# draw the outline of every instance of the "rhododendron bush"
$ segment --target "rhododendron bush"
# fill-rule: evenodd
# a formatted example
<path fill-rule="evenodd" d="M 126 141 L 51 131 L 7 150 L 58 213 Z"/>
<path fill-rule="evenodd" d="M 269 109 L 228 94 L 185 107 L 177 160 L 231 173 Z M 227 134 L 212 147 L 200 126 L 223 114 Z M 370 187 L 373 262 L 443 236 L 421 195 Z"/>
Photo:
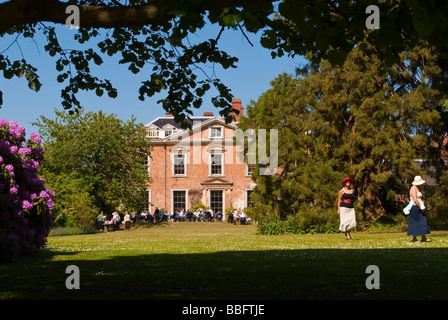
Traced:
<path fill-rule="evenodd" d="M 38 176 L 39 165 L 43 158 L 44 152 L 41 143 L 41 138 L 35 133 L 31 133 L 29 139 L 26 138 L 25 128 L 14 121 L 9 122 L 4 119 L 0 119 L 0 260 L 10 259 L 19 254 L 29 254 L 35 252 L 44 245 L 53 219 L 51 212 L 54 207 L 53 199 L 54 193 L 45 188 L 45 181 Z"/>

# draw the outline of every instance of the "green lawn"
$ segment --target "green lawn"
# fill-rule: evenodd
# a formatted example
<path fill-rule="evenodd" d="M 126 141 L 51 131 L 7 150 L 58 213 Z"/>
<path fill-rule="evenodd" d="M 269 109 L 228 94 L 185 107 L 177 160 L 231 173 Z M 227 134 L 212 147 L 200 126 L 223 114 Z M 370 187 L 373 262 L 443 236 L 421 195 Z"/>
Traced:
<path fill-rule="evenodd" d="M 172 224 L 150 227 L 137 227 L 130 230 L 87 235 L 50 237 L 47 246 L 38 257 L 23 258 L 16 262 L 0 265 L 0 299 L 245 299 L 448 299 L 448 232 L 435 232 L 431 235 L 432 243 L 412 243 L 405 233 L 353 233 L 354 241 L 346 241 L 342 234 L 336 234 L 264 236 L 256 235 L 254 226 L 243 226 L 224 223 L 170 223 Z M 80 270 L 81 288 L 77 290 L 66 290 L 65 281 L 68 276 L 65 272 L 68 265 L 77 265 Z M 368 265 L 377 265 L 380 270 L 380 290 L 368 290 L 365 286 L 366 275 L 365 270 Z"/>

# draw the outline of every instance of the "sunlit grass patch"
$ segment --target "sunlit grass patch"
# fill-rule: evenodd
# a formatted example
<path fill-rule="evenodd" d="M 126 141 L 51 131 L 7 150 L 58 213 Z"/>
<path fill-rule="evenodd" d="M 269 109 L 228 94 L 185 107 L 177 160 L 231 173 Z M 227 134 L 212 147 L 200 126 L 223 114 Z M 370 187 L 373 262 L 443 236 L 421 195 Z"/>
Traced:
<path fill-rule="evenodd" d="M 49 237 L 47 245 L 38 257 L 28 258 L 0 266 L 0 298 L 80 299 L 113 299 L 125 295 L 124 299 L 330 299 L 362 298 L 407 299 L 447 298 L 448 272 L 445 267 L 448 262 L 448 240 L 446 232 L 433 232 L 431 243 L 412 242 L 405 232 L 376 233 L 353 232 L 354 241 L 347 241 L 343 234 L 288 235 L 272 236 L 256 235 L 256 226 L 243 226 L 224 223 L 173 223 L 148 227 L 142 226 L 120 231 L 71 236 Z M 365 288 L 366 267 L 373 264 L 379 266 L 381 273 L 381 289 L 376 292 Z M 69 265 L 78 265 L 81 275 L 81 289 L 76 291 L 66 289 L 64 283 L 66 278 L 65 269 Z"/>

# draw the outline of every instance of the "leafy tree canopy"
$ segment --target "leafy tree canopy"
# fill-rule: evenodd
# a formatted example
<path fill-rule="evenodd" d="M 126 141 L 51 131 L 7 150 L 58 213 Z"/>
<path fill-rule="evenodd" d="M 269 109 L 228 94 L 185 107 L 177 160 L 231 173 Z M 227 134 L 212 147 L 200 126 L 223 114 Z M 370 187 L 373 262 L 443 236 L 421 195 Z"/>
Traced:
<path fill-rule="evenodd" d="M 202 98 L 207 91 L 216 88 L 218 93 L 211 101 L 230 122 L 231 101 L 232 95 L 228 87 L 214 75 L 207 72 L 206 66 L 219 65 L 225 69 L 237 67 L 238 58 L 231 56 L 218 46 L 221 33 L 229 29 L 240 30 L 244 35 L 261 33 L 261 45 L 270 50 L 273 58 L 287 54 L 292 56 L 309 54 L 313 62 L 318 63 L 323 58 L 327 59 L 334 65 L 342 64 L 350 50 L 367 36 L 369 42 L 375 47 L 382 66 L 390 66 L 399 61 L 399 53 L 412 48 L 422 39 L 426 40 L 440 56 L 446 56 L 448 40 L 446 36 L 448 5 L 445 0 L 384 0 L 380 1 L 296 0 L 213 0 L 73 0 L 66 2 L 57 0 L 10 0 L 0 4 L 0 35 L 17 44 L 23 38 L 34 38 L 39 34 L 46 36 L 45 51 L 56 59 L 55 66 L 58 72 L 57 81 L 61 83 L 61 98 L 63 107 L 72 111 L 80 107 L 81 103 L 77 97 L 78 92 L 84 90 L 94 91 L 99 97 L 105 94 L 114 99 L 118 93 L 111 82 L 91 73 L 91 65 L 101 65 L 107 56 L 118 56 L 121 64 L 126 64 L 131 73 L 147 72 L 148 76 L 137 91 L 141 100 L 164 91 L 164 96 L 159 102 L 181 122 L 203 103 Z M 13 57 L 8 55 L 8 45 L 0 51 L 0 67 L 4 78 L 25 77 L 31 89 L 37 91 L 41 88 L 37 66 L 30 65 L 24 57 Z M 69 4 L 77 5 L 80 13 L 80 27 L 73 35 L 75 41 L 80 44 L 79 48 L 64 48 L 58 37 L 56 25 L 65 25 L 68 16 L 66 9 Z M 213 38 L 190 43 L 191 35 L 210 23 L 221 25 L 221 31 Z M 369 15 L 365 10 L 370 3 L 378 6 L 380 15 L 380 30 L 367 30 L 365 22 Z"/>
<path fill-rule="evenodd" d="M 374 47 L 363 42 L 349 54 L 342 67 L 334 67 L 327 61 L 310 65 L 298 71 L 298 78 L 285 74 L 280 75 L 272 83 L 272 88 L 264 93 L 248 107 L 248 115 L 241 120 L 239 126 L 244 130 L 251 128 L 279 128 L 278 154 L 280 170 L 278 174 L 271 176 L 259 176 L 256 169 L 254 176 L 257 186 L 251 196 L 261 204 L 261 210 L 277 211 L 282 215 L 299 212 L 302 207 L 323 209 L 334 208 L 343 177 L 348 176 L 354 178 L 358 201 L 358 211 L 366 218 L 378 219 L 388 213 L 399 212 L 400 196 L 407 196 L 413 176 L 424 171 L 418 171 L 414 159 L 428 159 L 439 170 L 446 171 L 446 166 L 439 160 L 447 144 L 440 144 L 448 135 L 448 123 L 447 112 L 443 107 L 446 89 L 445 75 L 438 63 L 438 58 L 423 44 L 400 56 L 401 62 L 388 70 L 388 74 L 378 75 L 381 62 Z M 272 195 L 283 200 L 279 204 Z"/>
<path fill-rule="evenodd" d="M 40 127 L 40 133 L 44 140 L 44 144 L 47 156 L 41 168 L 41 173 L 56 193 L 56 215 L 63 214 L 66 221 L 72 221 L 72 224 L 88 224 L 100 209 L 109 212 L 122 208 L 128 210 L 139 210 L 143 203 L 149 177 L 146 164 L 150 151 L 149 140 L 146 139 L 147 132 L 142 124 L 136 124 L 135 119 L 125 122 L 121 121 L 114 115 L 108 115 L 102 112 L 90 112 L 86 113 L 82 110 L 71 115 L 64 111 L 56 111 L 56 119 L 51 119 L 41 116 L 35 124 Z M 88 217 L 72 216 L 81 213 L 87 213 Z"/>

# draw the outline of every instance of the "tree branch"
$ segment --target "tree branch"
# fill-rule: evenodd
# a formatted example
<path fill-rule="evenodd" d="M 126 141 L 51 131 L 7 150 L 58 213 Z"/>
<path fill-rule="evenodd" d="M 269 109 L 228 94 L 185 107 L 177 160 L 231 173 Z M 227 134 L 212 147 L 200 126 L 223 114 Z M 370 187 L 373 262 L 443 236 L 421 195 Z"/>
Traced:
<path fill-rule="evenodd" d="M 163 0 L 155 0 L 141 5 L 128 6 L 88 5 L 78 5 L 80 12 L 80 27 L 93 28 L 139 27 L 149 25 L 164 25 L 176 16 L 163 6 Z M 12 28 L 23 25 L 40 22 L 51 22 L 59 24 L 65 24 L 69 15 L 65 11 L 69 4 L 58 0 L 12 0 L 0 4 L 0 35 Z M 218 1 L 204 1 L 209 7 L 204 6 L 203 10 L 209 10 L 241 6 L 246 1 L 238 0 L 220 0 Z M 251 0 L 256 4 L 271 3 L 279 0 Z"/>
<path fill-rule="evenodd" d="M 147 4 L 134 6 L 119 6 L 115 7 L 107 6 L 78 5 L 80 12 L 80 27 L 106 28 L 123 27 L 131 27 L 149 25 L 164 25 L 174 16 L 170 15 L 158 15 L 158 6 L 156 1 Z M 66 20 L 69 16 L 65 11 L 69 4 L 61 2 L 57 0 L 12 0 L 8 2 L 0 4 L 0 34 L 1 34 L 16 26 L 40 22 L 51 22 L 61 24 L 65 24 Z"/>

